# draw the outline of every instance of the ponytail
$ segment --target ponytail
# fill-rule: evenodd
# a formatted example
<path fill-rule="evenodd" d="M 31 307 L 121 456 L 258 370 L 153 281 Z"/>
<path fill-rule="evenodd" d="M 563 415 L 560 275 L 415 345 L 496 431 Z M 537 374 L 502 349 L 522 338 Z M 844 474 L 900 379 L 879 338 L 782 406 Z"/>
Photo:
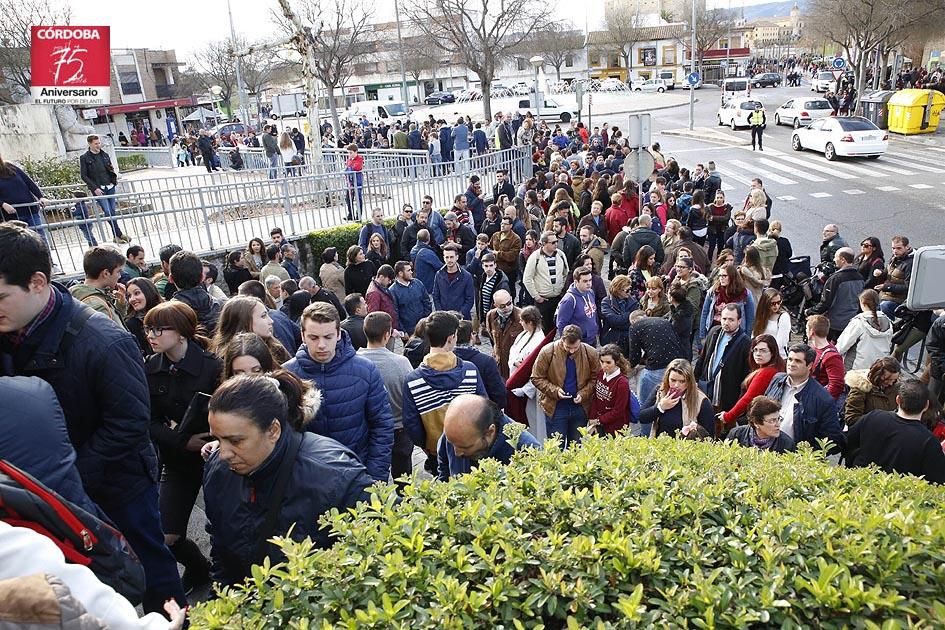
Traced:
<path fill-rule="evenodd" d="M 287 370 L 279 369 L 268 375 L 239 375 L 231 378 L 220 385 L 214 393 L 209 403 L 209 412 L 214 413 L 231 413 L 248 418 L 262 430 L 267 429 L 275 418 L 285 429 L 287 425 L 299 432 L 317 414 L 321 403 L 320 393 L 308 381 L 303 381 Z"/>
<path fill-rule="evenodd" d="M 872 317 L 872 323 L 875 329 L 879 330 L 880 326 L 878 317 L 879 303 L 879 295 L 874 289 L 866 289 L 859 294 L 858 298 L 861 304 L 868 309 Z"/>
<path fill-rule="evenodd" d="M 288 424 L 297 431 L 302 431 L 304 426 L 313 420 L 321 405 L 321 395 L 311 382 L 300 379 L 294 374 L 284 369 L 278 369 L 268 375 L 279 383 L 279 389 L 285 397 L 287 407 L 286 418 Z"/>

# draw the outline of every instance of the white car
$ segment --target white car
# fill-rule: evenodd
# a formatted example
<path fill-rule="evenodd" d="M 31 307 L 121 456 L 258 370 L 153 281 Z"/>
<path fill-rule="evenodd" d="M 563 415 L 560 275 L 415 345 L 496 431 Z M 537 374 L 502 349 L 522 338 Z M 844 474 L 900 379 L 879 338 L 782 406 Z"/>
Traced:
<path fill-rule="evenodd" d="M 662 93 L 666 91 L 666 85 L 662 79 L 648 79 L 643 81 L 634 82 L 633 87 L 633 91 L 641 91 Z"/>
<path fill-rule="evenodd" d="M 775 110 L 774 121 L 776 125 L 791 124 L 796 129 L 800 127 L 809 125 L 812 121 L 827 117 L 833 112 L 832 107 L 826 99 L 806 97 L 791 99 Z"/>
<path fill-rule="evenodd" d="M 819 93 L 823 92 L 825 93 L 831 90 L 835 86 L 836 82 L 832 72 L 826 71 L 821 71 L 811 80 L 811 90 Z"/>
<path fill-rule="evenodd" d="M 746 127 L 750 126 L 749 117 L 753 111 L 760 107 L 763 109 L 763 105 L 761 101 L 757 99 L 741 97 L 737 97 L 728 99 L 718 110 L 717 117 L 719 126 L 728 125 L 733 131 L 739 127 Z"/>
<path fill-rule="evenodd" d="M 545 98 L 544 103 L 540 108 L 538 114 L 539 119 L 569 123 L 574 119 L 578 119 L 578 112 L 575 108 L 561 105 L 556 100 L 549 98 Z M 530 111 L 535 114 L 531 99 L 523 99 L 518 101 L 518 112 L 523 115 Z"/>
<path fill-rule="evenodd" d="M 864 117 L 830 117 L 813 121 L 808 127 L 796 129 L 792 135 L 792 148 L 796 151 L 808 149 L 824 153 L 826 159 L 831 161 L 839 157 L 865 156 L 874 160 L 888 150 L 888 133 Z"/>

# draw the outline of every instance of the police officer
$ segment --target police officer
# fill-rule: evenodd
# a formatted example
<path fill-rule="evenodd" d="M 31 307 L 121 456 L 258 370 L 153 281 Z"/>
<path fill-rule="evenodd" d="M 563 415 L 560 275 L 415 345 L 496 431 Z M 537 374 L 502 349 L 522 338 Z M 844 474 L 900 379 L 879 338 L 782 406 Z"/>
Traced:
<path fill-rule="evenodd" d="M 759 103 L 754 111 L 750 114 L 749 119 L 751 130 L 752 147 L 755 151 L 757 137 L 757 149 L 763 151 L 762 143 L 763 131 L 765 127 L 766 121 L 765 113 L 762 105 Z"/>

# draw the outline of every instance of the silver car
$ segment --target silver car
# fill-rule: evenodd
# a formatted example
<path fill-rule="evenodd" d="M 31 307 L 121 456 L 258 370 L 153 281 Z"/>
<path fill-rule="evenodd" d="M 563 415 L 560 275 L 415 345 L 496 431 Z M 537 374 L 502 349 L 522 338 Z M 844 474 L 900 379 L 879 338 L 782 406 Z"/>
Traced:
<path fill-rule="evenodd" d="M 776 125 L 789 124 L 795 129 L 808 125 L 815 120 L 830 116 L 833 110 L 829 102 L 823 98 L 799 97 L 787 101 L 774 112 L 774 121 Z"/>

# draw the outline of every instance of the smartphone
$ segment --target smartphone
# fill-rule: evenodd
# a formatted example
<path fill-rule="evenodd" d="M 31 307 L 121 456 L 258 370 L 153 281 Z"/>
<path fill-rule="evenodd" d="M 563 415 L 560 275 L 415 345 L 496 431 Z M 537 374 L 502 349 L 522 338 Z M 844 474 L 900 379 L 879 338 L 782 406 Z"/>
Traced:
<path fill-rule="evenodd" d="M 674 387 L 674 388 L 669 389 L 668 396 L 674 398 L 680 398 L 682 393 L 680 389 Z"/>

